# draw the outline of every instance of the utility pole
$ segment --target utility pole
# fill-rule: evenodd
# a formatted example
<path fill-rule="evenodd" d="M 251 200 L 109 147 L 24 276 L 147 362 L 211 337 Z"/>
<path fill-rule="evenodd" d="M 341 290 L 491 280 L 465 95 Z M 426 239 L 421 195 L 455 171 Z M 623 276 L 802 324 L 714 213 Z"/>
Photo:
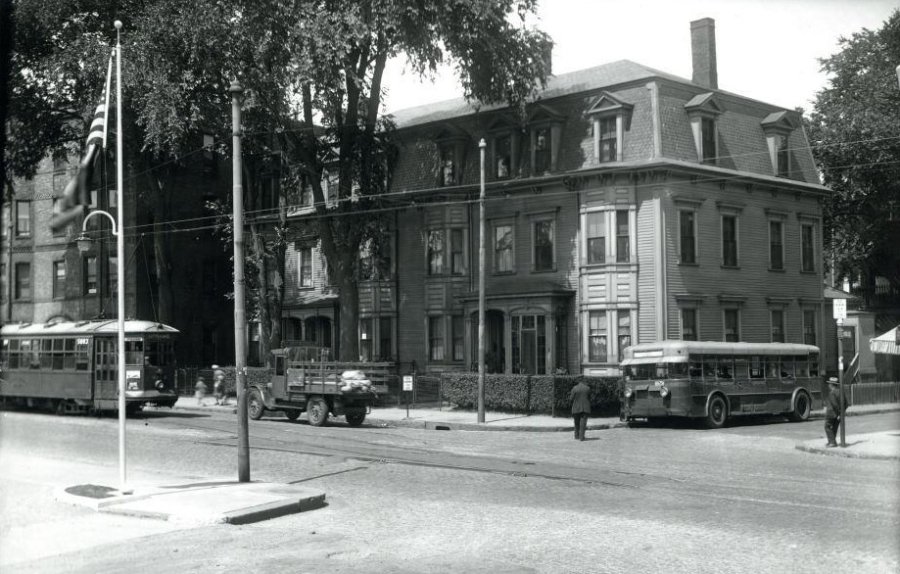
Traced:
<path fill-rule="evenodd" d="M 480 230 L 479 237 L 480 241 L 479 250 L 479 313 L 478 336 L 478 372 L 477 423 L 485 423 L 485 407 L 484 403 L 485 391 L 485 305 L 485 183 L 485 155 L 486 141 L 482 138 L 479 143 L 480 153 L 480 216 L 479 220 Z"/>
<path fill-rule="evenodd" d="M 246 373 L 246 338 L 243 215 L 241 137 L 241 119 L 240 98 L 243 90 L 235 78 L 229 89 L 232 96 L 233 150 L 233 236 L 234 258 L 234 307 L 235 329 L 235 368 L 237 399 L 238 443 L 238 482 L 250 482 L 249 444 Z"/>

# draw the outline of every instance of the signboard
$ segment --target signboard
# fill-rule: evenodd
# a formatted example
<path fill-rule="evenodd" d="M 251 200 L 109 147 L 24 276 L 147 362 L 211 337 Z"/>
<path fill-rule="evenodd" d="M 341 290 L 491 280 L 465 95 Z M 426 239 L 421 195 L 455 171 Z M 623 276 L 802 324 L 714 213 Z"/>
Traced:
<path fill-rule="evenodd" d="M 838 330 L 838 332 L 839 338 L 844 339 L 848 339 L 852 338 L 852 330 L 850 329 L 846 329 L 842 328 Z"/>
<path fill-rule="evenodd" d="M 413 391 L 413 375 L 403 375 L 403 382 L 402 391 Z"/>
<path fill-rule="evenodd" d="M 833 299 L 833 318 L 836 320 L 842 320 L 846 319 L 847 315 L 847 299 Z"/>

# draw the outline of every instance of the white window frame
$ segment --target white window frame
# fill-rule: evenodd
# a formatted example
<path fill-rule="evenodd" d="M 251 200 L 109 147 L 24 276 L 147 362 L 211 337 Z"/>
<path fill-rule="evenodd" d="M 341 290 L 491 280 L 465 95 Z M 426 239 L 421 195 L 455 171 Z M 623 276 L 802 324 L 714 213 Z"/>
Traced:
<path fill-rule="evenodd" d="M 785 251 L 784 247 L 785 229 L 785 223 L 783 219 L 770 217 L 767 221 L 768 225 L 768 253 L 769 271 L 785 271 Z M 772 224 L 777 223 L 780 227 L 780 236 L 779 238 L 781 263 L 779 267 L 775 267 L 772 255 L 772 249 L 774 245 L 773 241 Z"/>
<path fill-rule="evenodd" d="M 720 263 L 722 267 L 732 269 L 740 267 L 741 258 L 740 239 L 740 214 L 730 211 L 720 213 Z M 725 227 L 724 223 L 726 217 L 734 218 L 734 237 L 735 251 L 734 255 L 735 260 L 733 265 L 728 264 L 726 260 Z"/>
<path fill-rule="evenodd" d="M 609 251 L 610 237 L 609 209 L 592 209 L 585 212 L 583 225 L 584 233 L 584 265 L 603 265 L 609 263 L 611 259 Z M 595 238 L 589 234 L 590 224 L 590 219 L 595 216 L 601 219 L 604 230 L 602 245 L 602 251 L 603 261 L 591 261 L 590 256 L 590 239 Z"/>
<path fill-rule="evenodd" d="M 596 309 L 586 311 L 586 323 L 587 327 L 585 331 L 586 356 L 589 363 L 608 363 L 612 348 L 611 342 L 612 332 L 609 314 L 607 309 Z M 592 319 L 595 317 L 601 318 L 605 320 L 605 331 L 595 336 L 605 338 L 606 352 L 605 357 L 592 357 L 591 352 L 591 342 L 594 337 L 592 326 Z"/>
<path fill-rule="evenodd" d="M 299 289 L 309 289 L 314 287 L 314 278 L 315 272 L 314 265 L 313 248 L 311 247 L 301 247 L 297 249 L 297 285 Z M 309 272 L 309 284 L 304 284 L 303 279 L 304 257 L 304 253 L 308 253 Z"/>
<path fill-rule="evenodd" d="M 817 222 L 809 220 L 803 220 L 800 224 L 800 243 L 799 247 L 800 253 L 800 273 L 813 274 L 817 272 L 818 266 L 816 261 L 818 252 L 817 245 Z M 811 253 L 809 257 L 810 269 L 806 268 L 807 259 L 804 253 L 804 231 L 806 228 L 810 229 L 811 235 Z"/>
<path fill-rule="evenodd" d="M 681 340 L 687 340 L 700 341 L 700 332 L 699 309 L 695 306 L 684 306 L 679 308 L 679 325 L 680 331 L 679 333 Z M 694 339 L 685 339 L 684 336 L 685 332 L 684 321 L 684 316 L 685 312 L 689 312 L 693 314 L 694 326 Z"/>
<path fill-rule="evenodd" d="M 531 247 L 530 251 L 531 267 L 531 272 L 549 272 L 556 271 L 558 262 L 557 247 L 558 243 L 557 238 L 557 224 L 555 213 L 547 215 L 535 215 L 531 217 L 529 223 L 531 235 Z M 550 268 L 537 269 L 536 252 L 537 243 L 536 241 L 537 237 L 536 228 L 538 223 L 550 222 L 551 227 L 550 234 L 552 243 L 551 262 Z"/>
<path fill-rule="evenodd" d="M 682 207 L 677 208 L 678 216 L 678 260 L 681 265 L 697 265 L 699 260 L 698 229 L 698 212 L 696 208 Z M 682 215 L 686 213 L 692 214 L 692 231 L 691 235 L 693 243 L 693 261 L 685 261 L 683 257 L 684 252 L 683 239 L 685 236 L 683 232 L 683 224 Z"/>
<path fill-rule="evenodd" d="M 787 331 L 786 322 L 787 324 L 786 311 L 784 308 L 769 308 L 769 323 L 770 327 L 769 332 L 769 336 L 770 342 L 782 342 L 787 342 Z M 775 337 L 776 317 L 777 313 L 780 317 L 780 326 L 781 339 L 780 341 L 776 341 Z"/>
<path fill-rule="evenodd" d="M 741 330 L 742 326 L 741 307 L 726 307 L 722 309 L 722 341 L 728 341 L 727 337 L 728 335 L 727 331 L 728 329 L 727 314 L 734 311 L 737 324 L 735 329 L 736 337 L 736 342 L 742 341 Z"/>
<path fill-rule="evenodd" d="M 491 222 L 491 248 L 492 270 L 493 274 L 514 274 L 516 271 L 516 226 L 514 220 L 504 219 L 499 219 Z M 499 269 L 499 263 L 497 255 L 497 229 L 501 227 L 509 227 L 511 234 L 511 243 L 510 250 L 511 258 L 510 269 L 504 270 Z"/>

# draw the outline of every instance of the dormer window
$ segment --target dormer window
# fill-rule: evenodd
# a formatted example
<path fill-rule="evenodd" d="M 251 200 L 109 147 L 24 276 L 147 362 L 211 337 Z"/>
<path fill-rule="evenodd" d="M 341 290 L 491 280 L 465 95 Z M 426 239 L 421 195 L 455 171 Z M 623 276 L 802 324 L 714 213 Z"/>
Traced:
<path fill-rule="evenodd" d="M 537 176 L 556 171 L 558 159 L 563 116 L 548 106 L 539 103 L 529 117 L 532 174 Z"/>
<path fill-rule="evenodd" d="M 762 120 L 761 125 L 766 136 L 768 149 L 774 175 L 787 178 L 791 176 L 791 157 L 789 140 L 791 132 L 795 129 L 798 124 L 794 118 L 786 111 L 771 114 Z"/>
<path fill-rule="evenodd" d="M 540 128 L 535 131 L 534 158 L 535 174 L 542 174 L 551 171 L 551 140 L 552 136 L 549 127 Z"/>
<path fill-rule="evenodd" d="M 711 92 L 695 96 L 685 104 L 685 109 L 689 117 L 697 153 L 697 160 L 702 163 L 710 165 L 718 165 L 718 116 L 723 113 L 723 109 L 716 100 L 714 93 Z"/>
<path fill-rule="evenodd" d="M 451 186 L 456 184 L 455 169 L 456 167 L 452 148 L 448 147 L 444 147 L 441 151 L 441 186 Z"/>
<path fill-rule="evenodd" d="M 615 97 L 605 91 L 589 109 L 587 113 L 593 120 L 594 160 L 600 163 L 617 162 L 623 161 L 624 141 L 624 133 L 629 121 L 633 106 Z"/>
<path fill-rule="evenodd" d="M 448 125 L 434 138 L 438 149 L 438 162 L 436 180 L 437 186 L 453 186 L 462 184 L 464 170 L 465 150 L 469 139 L 464 131 L 454 126 Z"/>

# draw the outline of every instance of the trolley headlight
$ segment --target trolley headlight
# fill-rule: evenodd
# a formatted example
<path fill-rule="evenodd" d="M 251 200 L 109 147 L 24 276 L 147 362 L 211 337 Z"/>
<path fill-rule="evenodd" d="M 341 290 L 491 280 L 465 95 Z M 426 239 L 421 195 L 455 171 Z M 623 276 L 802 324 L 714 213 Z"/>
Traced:
<path fill-rule="evenodd" d="M 626 387 L 624 391 L 624 395 L 626 399 L 631 397 L 633 393 L 632 389 L 630 387 Z"/>
<path fill-rule="evenodd" d="M 139 384 L 137 381 L 128 381 L 127 388 L 128 391 L 136 391 L 140 389 Z"/>
<path fill-rule="evenodd" d="M 667 387 L 663 386 L 661 387 L 660 388 L 660 394 L 661 398 L 666 398 L 669 394 L 669 390 Z"/>

